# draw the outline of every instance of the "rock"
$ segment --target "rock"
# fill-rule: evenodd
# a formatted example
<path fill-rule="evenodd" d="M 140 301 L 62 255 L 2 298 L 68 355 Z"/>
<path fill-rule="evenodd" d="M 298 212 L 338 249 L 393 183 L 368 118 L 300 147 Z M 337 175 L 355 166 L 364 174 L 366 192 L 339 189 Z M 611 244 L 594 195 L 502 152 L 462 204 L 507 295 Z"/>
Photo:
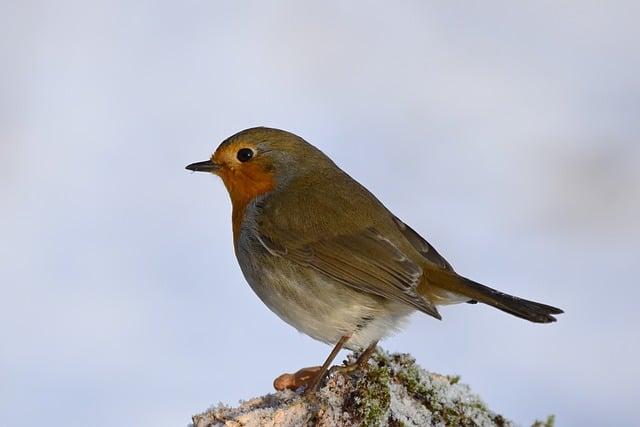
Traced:
<path fill-rule="evenodd" d="M 418 366 L 413 358 L 405 354 L 389 354 L 379 350 L 371 359 L 365 370 L 348 375 L 336 373 L 330 375 L 325 384 L 318 392 L 316 401 L 305 398 L 298 392 L 280 392 L 249 400 L 234 409 L 221 405 L 193 418 L 193 427 L 236 426 L 434 426 L 513 426 L 512 422 L 488 409 L 479 397 L 471 392 L 468 386 L 459 382 L 459 377 L 445 376 L 427 372 Z M 551 427 L 554 419 L 550 418 L 547 422 L 537 422 L 536 427 Z"/>

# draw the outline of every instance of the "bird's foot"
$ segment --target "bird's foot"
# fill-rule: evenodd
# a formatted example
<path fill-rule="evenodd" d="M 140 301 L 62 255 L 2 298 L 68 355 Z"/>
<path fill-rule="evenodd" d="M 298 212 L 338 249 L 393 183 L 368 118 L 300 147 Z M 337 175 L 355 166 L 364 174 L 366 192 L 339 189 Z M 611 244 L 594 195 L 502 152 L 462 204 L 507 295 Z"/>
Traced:
<path fill-rule="evenodd" d="M 335 357 L 345 344 L 351 337 L 351 335 L 344 335 L 338 341 L 330 354 L 327 358 L 322 366 L 308 368 L 304 368 L 293 374 L 284 374 L 274 380 L 274 388 L 279 391 L 288 390 L 296 390 L 303 386 L 307 386 L 304 392 L 305 397 L 316 399 L 316 392 L 321 385 Z M 358 366 L 367 361 L 371 354 L 375 349 L 375 343 L 374 343 L 362 353 L 356 362 Z"/>
<path fill-rule="evenodd" d="M 275 379 L 273 384 L 275 389 L 278 391 L 291 390 L 296 390 L 304 386 L 306 386 L 308 390 L 314 387 L 322 368 L 321 366 L 315 366 L 301 369 L 294 374 L 286 373 Z"/>
<path fill-rule="evenodd" d="M 330 374 L 337 373 L 343 375 L 350 375 L 355 372 L 359 370 L 361 367 L 358 363 L 346 363 L 346 361 L 344 365 L 339 365 L 333 366 L 330 370 Z"/>
<path fill-rule="evenodd" d="M 337 372 L 343 375 L 350 375 L 355 372 L 361 370 L 366 367 L 370 358 L 375 351 L 377 342 L 373 344 L 363 351 L 354 362 L 350 363 L 346 363 L 340 366 L 335 366 L 331 369 L 331 373 Z"/>

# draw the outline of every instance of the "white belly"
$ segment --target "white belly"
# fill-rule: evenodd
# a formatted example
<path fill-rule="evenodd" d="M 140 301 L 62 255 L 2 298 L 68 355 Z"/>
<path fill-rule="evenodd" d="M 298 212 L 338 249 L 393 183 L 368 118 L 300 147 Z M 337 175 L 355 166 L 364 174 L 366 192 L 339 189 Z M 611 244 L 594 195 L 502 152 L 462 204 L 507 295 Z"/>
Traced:
<path fill-rule="evenodd" d="M 352 350 L 360 350 L 398 330 L 404 323 L 407 317 L 414 309 L 405 305 L 364 293 L 332 280 L 314 270 L 292 264 L 280 258 L 277 260 L 271 259 L 269 265 L 275 261 L 275 265 L 269 268 L 256 260 L 239 261 L 247 280 L 260 299 L 275 313 L 282 319 L 300 331 L 322 342 L 334 344 L 343 336 L 352 336 L 345 346 Z"/>

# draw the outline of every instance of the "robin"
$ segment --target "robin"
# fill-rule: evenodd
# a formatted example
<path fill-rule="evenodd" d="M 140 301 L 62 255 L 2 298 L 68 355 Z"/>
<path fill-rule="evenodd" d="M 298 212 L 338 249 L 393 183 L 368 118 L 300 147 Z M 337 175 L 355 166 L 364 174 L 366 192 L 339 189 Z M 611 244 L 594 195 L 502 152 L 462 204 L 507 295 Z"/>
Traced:
<path fill-rule="evenodd" d="M 421 236 L 392 213 L 370 192 L 341 169 L 321 151 L 300 137 L 282 130 L 259 127 L 242 131 L 223 141 L 209 160 L 188 165 L 187 170 L 212 173 L 222 178 L 232 201 L 232 223 L 235 254 L 246 280 L 261 300 L 284 321 L 313 338 L 335 346 L 322 366 L 302 369 L 294 374 L 284 374 L 273 381 L 276 390 L 306 388 L 306 392 L 313 393 L 324 378 L 338 352 L 344 348 L 360 353 L 355 363 L 338 368 L 347 371 L 356 370 L 365 364 L 380 340 L 399 329 L 410 314 L 416 310 L 441 320 L 437 307 L 441 305 L 480 302 L 531 322 L 550 323 L 563 311 L 558 308 L 506 294 L 468 279 L 456 273 L 449 263 Z"/>

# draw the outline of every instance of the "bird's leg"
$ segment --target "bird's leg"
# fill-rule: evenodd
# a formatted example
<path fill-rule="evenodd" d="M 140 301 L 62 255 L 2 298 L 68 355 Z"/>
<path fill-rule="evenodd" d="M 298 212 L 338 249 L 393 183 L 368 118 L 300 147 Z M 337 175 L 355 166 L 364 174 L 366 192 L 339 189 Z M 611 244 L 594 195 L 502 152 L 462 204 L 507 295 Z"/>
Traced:
<path fill-rule="evenodd" d="M 377 340 L 368 347 L 360 354 L 355 362 L 344 366 L 337 366 L 333 369 L 337 372 L 341 373 L 348 374 L 360 369 L 366 365 L 371 356 L 375 352 L 377 345 Z"/>
<path fill-rule="evenodd" d="M 305 394 L 315 393 L 315 392 L 322 381 L 335 357 L 351 336 L 342 336 L 322 366 L 301 369 L 294 374 L 284 374 L 274 380 L 274 388 L 279 391 L 287 389 L 291 390 L 295 390 L 307 384 L 307 388 Z"/>
<path fill-rule="evenodd" d="M 346 343 L 350 338 L 350 336 L 342 336 L 338 342 L 335 346 L 330 354 L 325 361 L 320 370 L 316 376 L 308 386 L 308 387 L 305 391 L 306 395 L 314 394 L 317 390 L 325 376 L 328 371 L 331 364 L 339 352 Z"/>

